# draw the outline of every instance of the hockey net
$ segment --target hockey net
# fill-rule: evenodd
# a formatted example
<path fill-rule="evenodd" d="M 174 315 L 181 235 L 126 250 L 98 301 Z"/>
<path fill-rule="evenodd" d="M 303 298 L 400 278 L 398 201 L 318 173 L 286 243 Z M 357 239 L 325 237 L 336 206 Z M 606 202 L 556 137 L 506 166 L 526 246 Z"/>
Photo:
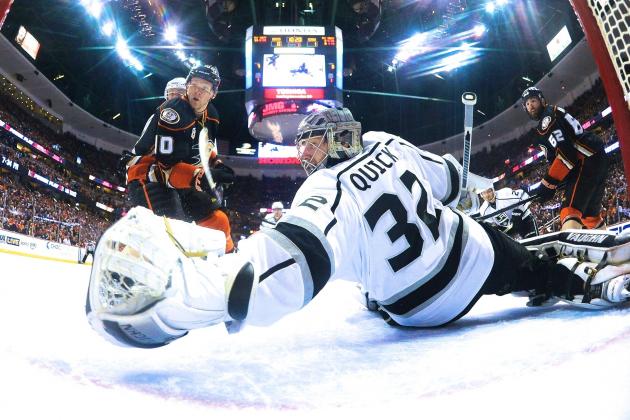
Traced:
<path fill-rule="evenodd" d="M 626 179 L 630 179 L 630 13 L 630 8 L 627 0 L 570 0 L 577 15 L 598 67 L 601 79 L 612 110 L 613 117 L 617 132 L 625 169 Z"/>

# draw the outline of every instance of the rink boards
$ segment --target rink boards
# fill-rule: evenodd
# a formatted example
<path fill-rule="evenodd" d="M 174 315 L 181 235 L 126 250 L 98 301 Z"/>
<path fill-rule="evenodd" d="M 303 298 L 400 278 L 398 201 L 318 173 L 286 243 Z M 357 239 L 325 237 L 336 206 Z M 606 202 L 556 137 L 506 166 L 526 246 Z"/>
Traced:
<path fill-rule="evenodd" d="M 73 263 L 77 263 L 82 257 L 85 251 L 83 248 L 62 244 L 57 242 L 40 239 L 13 232 L 0 229 L 0 252 L 21 255 L 50 260 Z M 630 221 L 618 224 L 609 227 L 608 230 L 618 233 L 630 228 Z"/>
<path fill-rule="evenodd" d="M 45 240 L 5 230 L 0 230 L 0 252 L 21 255 L 50 260 L 73 263 L 77 263 L 80 256 L 82 256 L 83 249 L 78 247 L 67 245 L 52 241 Z"/>

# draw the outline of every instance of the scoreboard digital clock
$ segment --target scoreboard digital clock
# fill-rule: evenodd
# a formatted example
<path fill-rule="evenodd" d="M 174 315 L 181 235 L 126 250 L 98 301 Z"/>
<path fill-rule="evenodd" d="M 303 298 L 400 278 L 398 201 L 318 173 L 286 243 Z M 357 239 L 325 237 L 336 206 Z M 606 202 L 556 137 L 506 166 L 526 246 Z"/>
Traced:
<path fill-rule="evenodd" d="M 297 126 L 307 113 L 317 107 L 329 107 L 342 106 L 342 72 L 343 42 L 341 30 L 335 27 L 265 26 L 254 26 L 247 29 L 245 46 L 246 56 L 246 108 L 248 115 L 249 128 L 251 135 L 262 141 L 288 144 L 292 143 Z"/>

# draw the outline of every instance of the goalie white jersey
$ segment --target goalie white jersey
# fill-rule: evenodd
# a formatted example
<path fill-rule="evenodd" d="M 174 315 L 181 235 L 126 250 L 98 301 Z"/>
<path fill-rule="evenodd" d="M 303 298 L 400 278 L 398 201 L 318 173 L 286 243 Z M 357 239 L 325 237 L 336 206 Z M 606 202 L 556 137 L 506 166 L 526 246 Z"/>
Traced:
<path fill-rule="evenodd" d="M 253 262 L 260 277 L 255 303 L 246 321 L 254 325 L 267 325 L 304 306 L 331 280 L 340 279 L 359 281 L 365 290 L 401 325 L 420 326 L 437 326 L 453 320 L 467 308 L 479 292 L 493 265 L 494 253 L 489 239 L 483 228 L 463 214 L 448 207 L 456 205 L 460 192 L 460 174 L 456 162 L 422 151 L 399 137 L 381 132 L 370 132 L 363 135 L 364 152 L 351 159 L 317 171 L 307 179 L 297 193 L 289 211 L 273 229 L 265 229 L 240 242 L 239 247 L 241 255 Z"/>
<path fill-rule="evenodd" d="M 494 213 L 502 209 L 529 198 L 529 195 L 521 189 L 513 190 L 507 187 L 495 191 L 495 202 L 491 203 L 484 201 L 480 207 L 479 215 L 483 216 Z M 531 216 L 531 212 L 529 209 L 530 201 L 521 205 L 501 213 L 488 219 L 488 222 L 499 227 L 503 230 L 508 230 L 512 224 L 512 218 L 515 211 L 520 213 L 523 219 Z"/>

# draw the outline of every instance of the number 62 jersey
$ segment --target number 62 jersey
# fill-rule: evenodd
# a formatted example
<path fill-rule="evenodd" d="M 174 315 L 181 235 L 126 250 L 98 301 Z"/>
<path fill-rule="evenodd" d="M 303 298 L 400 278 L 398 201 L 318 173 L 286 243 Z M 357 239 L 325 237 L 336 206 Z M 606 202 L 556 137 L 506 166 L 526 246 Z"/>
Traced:
<path fill-rule="evenodd" d="M 401 138 L 382 132 L 370 132 L 363 135 L 364 151 L 354 158 L 317 171 L 307 179 L 297 193 L 290 209 L 274 229 L 263 230 L 240 242 L 239 251 L 253 262 L 260 277 L 256 300 L 246 322 L 256 325 L 266 325 L 306 305 L 332 279 L 356 280 L 400 325 L 424 327 L 441 325 L 453 320 L 465 310 L 479 292 L 493 265 L 494 253 L 489 239 L 483 228 L 467 216 L 449 207 L 456 205 L 460 192 L 461 166 L 451 157 L 441 157 L 418 149 Z"/>
<path fill-rule="evenodd" d="M 545 179 L 554 185 L 565 179 L 567 175 L 585 159 L 604 150 L 604 144 L 599 137 L 583 129 L 580 123 L 562 108 L 550 105 L 543 110 L 542 117 L 536 129 L 539 145 L 544 152 L 547 160 L 551 164 Z"/>

